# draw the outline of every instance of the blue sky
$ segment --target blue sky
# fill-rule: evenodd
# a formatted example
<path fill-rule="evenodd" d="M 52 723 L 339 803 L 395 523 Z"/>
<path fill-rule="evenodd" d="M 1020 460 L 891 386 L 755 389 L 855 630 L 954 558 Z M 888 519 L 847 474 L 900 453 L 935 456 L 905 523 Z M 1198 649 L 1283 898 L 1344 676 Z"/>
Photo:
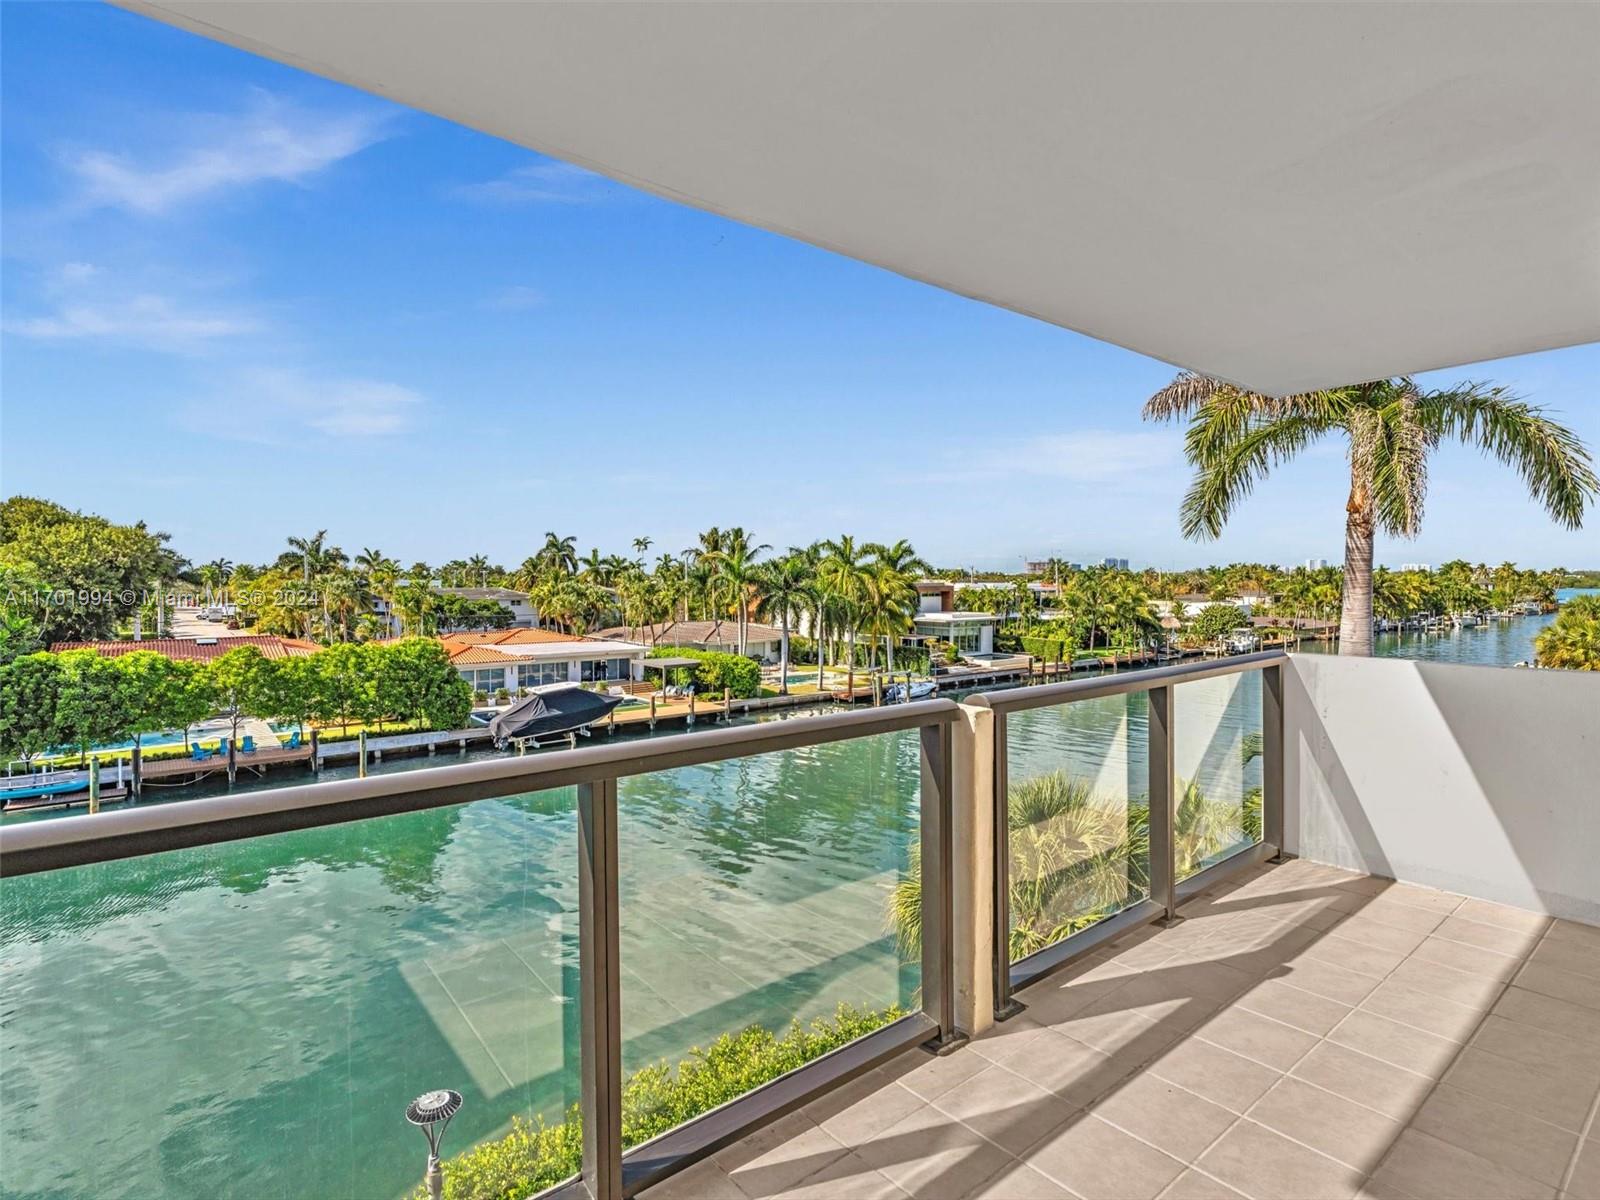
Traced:
<path fill-rule="evenodd" d="M 1184 543 L 1176 519 L 1186 478 L 1178 430 L 1141 424 L 1139 405 L 1174 374 L 1171 366 L 611 183 L 520 148 L 105 6 L 13 3 L 3 5 L 3 330 L 0 487 L 164 529 L 191 558 L 269 559 L 287 536 L 323 529 L 349 551 L 373 545 L 407 562 L 483 553 L 514 564 L 554 529 L 614 552 L 640 534 L 677 551 L 705 526 L 741 524 L 778 547 L 847 531 L 872 540 L 906 536 L 941 565 L 1016 566 L 1024 556 L 1127 557 L 1137 565 L 1340 556 L 1346 473 L 1333 443 L 1278 473 L 1242 508 L 1218 544 Z M 1436 456 L 1425 532 L 1415 543 L 1379 542 L 1381 562 L 1477 560 L 1600 566 L 1600 513 L 1578 534 L 1553 527 L 1505 469 L 1455 447 Z M 1600 450 L 1600 347 L 1590 345 L 1421 377 L 1423 383 L 1492 378 L 1551 408 Z"/>

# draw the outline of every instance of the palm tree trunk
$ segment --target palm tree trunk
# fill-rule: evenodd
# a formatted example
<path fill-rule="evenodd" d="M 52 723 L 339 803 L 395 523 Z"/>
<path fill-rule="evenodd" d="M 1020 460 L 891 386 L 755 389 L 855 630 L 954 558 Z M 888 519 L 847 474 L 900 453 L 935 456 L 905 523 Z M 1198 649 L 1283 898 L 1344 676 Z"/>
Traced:
<path fill-rule="evenodd" d="M 780 660 L 780 676 L 779 695 L 788 695 L 789 651 L 789 609 L 785 607 L 780 611 L 781 623 Z"/>
<path fill-rule="evenodd" d="M 1344 583 L 1340 627 L 1339 655 L 1370 657 L 1373 649 L 1372 621 L 1373 609 L 1372 585 L 1375 524 L 1370 490 L 1365 480 L 1358 477 L 1353 467 L 1351 492 L 1347 503 L 1346 542 L 1344 564 Z"/>

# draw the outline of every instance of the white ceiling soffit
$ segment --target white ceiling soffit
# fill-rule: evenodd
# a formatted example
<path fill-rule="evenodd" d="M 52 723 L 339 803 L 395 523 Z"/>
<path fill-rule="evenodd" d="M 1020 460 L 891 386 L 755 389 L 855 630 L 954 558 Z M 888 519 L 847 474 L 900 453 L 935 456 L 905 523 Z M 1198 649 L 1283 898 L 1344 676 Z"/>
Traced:
<path fill-rule="evenodd" d="M 1277 394 L 1600 340 L 1600 4 L 744 4 L 253 3 L 134 0 L 134 10 L 597 170 L 627 183 L 1200 371 Z"/>

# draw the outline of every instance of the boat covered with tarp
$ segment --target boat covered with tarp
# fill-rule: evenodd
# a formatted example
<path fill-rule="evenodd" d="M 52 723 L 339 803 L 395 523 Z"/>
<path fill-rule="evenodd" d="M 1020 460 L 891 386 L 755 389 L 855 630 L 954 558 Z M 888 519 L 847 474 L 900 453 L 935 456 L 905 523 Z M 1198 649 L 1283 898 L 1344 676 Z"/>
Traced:
<path fill-rule="evenodd" d="M 623 698 L 588 690 L 577 684 L 556 684 L 535 689 L 531 694 L 489 721 L 489 729 L 497 747 L 508 743 L 534 741 L 580 732 L 608 715 L 621 703 Z"/>

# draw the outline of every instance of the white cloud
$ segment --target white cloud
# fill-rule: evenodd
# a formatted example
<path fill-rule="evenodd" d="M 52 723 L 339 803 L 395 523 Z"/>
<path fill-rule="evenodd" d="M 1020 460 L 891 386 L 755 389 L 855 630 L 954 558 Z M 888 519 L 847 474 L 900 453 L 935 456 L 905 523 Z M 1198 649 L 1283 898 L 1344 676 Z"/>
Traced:
<path fill-rule="evenodd" d="M 298 183 L 381 139 L 385 119 L 369 112 L 334 115 L 305 112 L 267 97 L 251 111 L 240 115 L 198 117 L 187 123 L 191 130 L 160 161 L 100 149 L 75 152 L 65 162 L 83 188 L 82 200 L 90 205 L 122 208 L 144 214 L 159 214 L 219 192 L 267 181 Z"/>
<path fill-rule="evenodd" d="M 496 179 L 461 185 L 453 193 L 462 198 L 482 202 L 508 205 L 537 203 L 586 204 L 598 202 L 618 194 L 620 188 L 605 177 L 568 163 L 552 161 L 531 164 L 517 168 Z"/>
<path fill-rule="evenodd" d="M 5 322 L 6 332 L 37 340 L 63 342 L 89 340 L 117 342 L 143 348 L 177 352 L 192 351 L 216 340 L 253 331 L 260 327 L 256 319 L 243 315 L 186 309 L 163 295 L 139 294 L 124 299 L 63 301 L 53 314 Z"/>
<path fill-rule="evenodd" d="M 518 311 L 540 306 L 545 303 L 546 297 L 537 289 L 523 285 L 514 285 L 503 288 L 492 294 L 483 301 L 483 308 L 500 311 Z"/>
<path fill-rule="evenodd" d="M 93 264 L 85 262 L 69 262 L 64 264 L 59 268 L 58 275 L 59 281 L 65 285 L 73 285 L 80 284 L 95 276 L 98 272 L 98 268 Z"/>
<path fill-rule="evenodd" d="M 307 429 L 334 437 L 347 438 L 384 437 L 409 430 L 425 401 L 419 392 L 391 382 L 361 378 L 315 377 L 292 369 L 264 368 L 242 372 L 216 402 L 206 405 L 208 430 L 225 437 L 270 442 L 289 440 Z"/>

